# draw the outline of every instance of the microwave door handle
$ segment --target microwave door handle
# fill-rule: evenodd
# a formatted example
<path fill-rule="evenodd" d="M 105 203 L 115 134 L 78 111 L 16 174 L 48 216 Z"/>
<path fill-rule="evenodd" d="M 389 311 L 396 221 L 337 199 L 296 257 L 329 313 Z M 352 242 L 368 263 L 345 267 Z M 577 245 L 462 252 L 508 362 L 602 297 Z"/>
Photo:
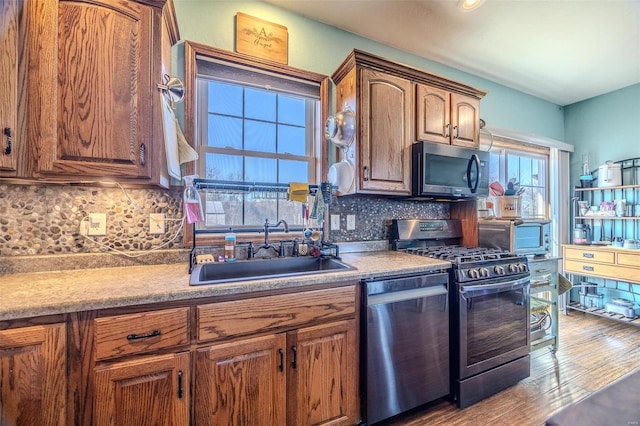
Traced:
<path fill-rule="evenodd" d="M 476 193 L 479 184 L 480 178 L 480 162 L 479 158 L 477 154 L 473 154 L 468 163 L 467 170 L 467 178 L 468 186 L 472 193 Z M 471 178 L 471 168 L 474 163 L 476 167 L 476 177 L 475 182 L 472 187 Z"/>

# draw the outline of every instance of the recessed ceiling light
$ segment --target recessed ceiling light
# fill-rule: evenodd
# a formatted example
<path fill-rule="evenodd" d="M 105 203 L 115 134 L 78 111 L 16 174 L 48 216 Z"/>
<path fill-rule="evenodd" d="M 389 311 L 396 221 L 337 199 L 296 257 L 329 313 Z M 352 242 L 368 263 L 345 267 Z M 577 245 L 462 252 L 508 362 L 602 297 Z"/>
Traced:
<path fill-rule="evenodd" d="M 459 10 L 466 12 L 474 10 L 480 6 L 485 0 L 458 0 L 458 6 Z"/>

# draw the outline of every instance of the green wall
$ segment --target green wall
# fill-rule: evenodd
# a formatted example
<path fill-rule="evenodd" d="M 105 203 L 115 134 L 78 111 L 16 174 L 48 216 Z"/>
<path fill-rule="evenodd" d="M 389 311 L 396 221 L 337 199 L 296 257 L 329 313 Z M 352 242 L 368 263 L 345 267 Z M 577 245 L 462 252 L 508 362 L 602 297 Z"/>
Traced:
<path fill-rule="evenodd" d="M 565 107 L 565 141 L 574 145 L 575 151 L 571 158 L 571 183 L 577 185 L 582 168 L 582 157 L 585 153 L 589 155 L 590 169 L 594 169 L 608 160 L 616 161 L 633 158 L 640 157 L 640 83 L 577 103 Z"/>
<path fill-rule="evenodd" d="M 291 66 L 324 74 L 330 76 L 353 48 L 359 49 L 479 88 L 490 92 L 481 100 L 481 116 L 489 126 L 507 128 L 560 140 L 565 140 L 563 109 L 557 105 L 492 82 L 488 80 L 416 56 L 301 16 L 262 2 L 203 0 L 175 0 L 175 7 L 182 41 L 188 40 L 232 51 L 235 49 L 235 14 L 240 12 L 286 26 L 289 34 L 289 47 L 288 62 Z M 414 29 L 415 37 L 423 37 L 428 44 L 428 30 Z"/>

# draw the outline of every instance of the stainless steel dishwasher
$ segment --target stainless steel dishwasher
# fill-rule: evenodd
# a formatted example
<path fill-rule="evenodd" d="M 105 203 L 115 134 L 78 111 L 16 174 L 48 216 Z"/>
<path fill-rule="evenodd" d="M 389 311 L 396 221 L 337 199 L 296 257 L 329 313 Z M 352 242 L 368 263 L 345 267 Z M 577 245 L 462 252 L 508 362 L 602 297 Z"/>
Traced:
<path fill-rule="evenodd" d="M 368 425 L 448 395 L 450 391 L 448 273 L 436 273 L 365 280 L 363 292 L 361 362 L 363 417 Z"/>

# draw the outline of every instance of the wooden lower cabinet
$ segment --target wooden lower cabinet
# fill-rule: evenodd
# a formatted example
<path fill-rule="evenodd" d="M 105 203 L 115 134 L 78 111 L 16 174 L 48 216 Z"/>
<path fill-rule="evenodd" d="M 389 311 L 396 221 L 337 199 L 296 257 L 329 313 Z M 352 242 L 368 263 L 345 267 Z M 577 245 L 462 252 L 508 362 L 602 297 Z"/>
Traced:
<path fill-rule="evenodd" d="M 132 426 L 157 425 L 176 426 L 189 424 L 190 412 L 190 357 L 188 352 L 144 357 L 137 359 L 99 366 L 95 368 L 94 421 L 95 425 Z"/>
<path fill-rule="evenodd" d="M 6 426 L 21 425 L 28 426 L 65 425 L 67 412 L 67 386 L 66 337 L 64 324 L 53 324 L 12 329 L 0 331 L 0 425 Z"/>
<path fill-rule="evenodd" d="M 298 329 L 293 331 L 214 345 L 198 350 L 196 355 L 194 396 L 195 424 L 254 425 L 353 425 L 359 422 L 357 398 L 357 367 L 356 322 L 352 319 Z"/>

